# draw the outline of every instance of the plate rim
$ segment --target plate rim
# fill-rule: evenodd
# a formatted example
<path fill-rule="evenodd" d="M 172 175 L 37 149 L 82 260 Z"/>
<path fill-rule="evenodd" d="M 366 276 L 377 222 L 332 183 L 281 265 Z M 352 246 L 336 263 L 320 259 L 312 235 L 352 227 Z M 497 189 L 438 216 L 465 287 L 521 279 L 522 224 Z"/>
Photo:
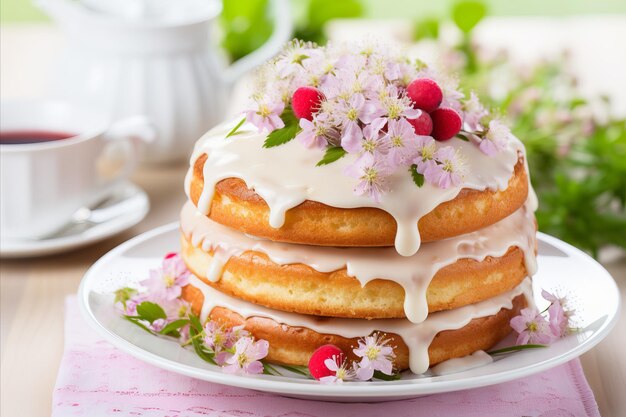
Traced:
<path fill-rule="evenodd" d="M 84 232 L 72 235 L 38 241 L 34 240 L 29 245 L 21 244 L 12 247 L 12 241 L 4 240 L 0 245 L 0 257 L 3 259 L 15 259 L 44 256 L 50 255 L 95 243 L 116 235 L 136 225 L 146 217 L 150 209 L 150 200 L 146 191 L 136 184 L 131 181 L 125 181 L 117 187 L 121 188 L 126 187 L 143 196 L 145 201 L 144 208 L 114 218 L 118 219 L 122 217 L 128 219 L 113 228 L 101 227 L 107 225 L 110 221 L 105 222 L 95 226 L 101 232 L 84 237 Z M 142 235 L 143 233 L 130 239 L 131 240 Z"/>
<path fill-rule="evenodd" d="M 610 273 L 600 264 L 583 251 L 559 239 L 541 232 L 537 232 L 537 238 L 562 250 L 568 251 L 584 258 L 586 262 L 591 262 L 605 272 L 616 295 L 616 303 L 613 311 L 608 312 L 609 317 L 593 335 L 564 354 L 518 369 L 455 380 L 430 383 L 417 379 L 415 383 L 395 384 L 387 382 L 354 382 L 343 384 L 339 390 L 333 385 L 326 385 L 310 381 L 312 383 L 294 383 L 287 381 L 271 380 L 269 376 L 248 376 L 233 375 L 183 364 L 163 357 L 137 346 L 111 331 L 99 322 L 89 307 L 89 293 L 86 289 L 86 283 L 91 276 L 97 274 L 98 270 L 110 260 L 128 249 L 162 234 L 167 233 L 179 228 L 179 222 L 175 221 L 155 228 L 138 235 L 119 245 L 105 254 L 88 269 L 82 279 L 78 291 L 79 308 L 83 316 L 92 328 L 110 344 L 138 359 L 166 370 L 198 379 L 226 385 L 285 395 L 302 395 L 310 397 L 324 397 L 338 399 L 345 397 L 367 398 L 373 395 L 383 397 L 410 397 L 476 388 L 502 383 L 532 375 L 560 365 L 581 355 L 593 348 L 609 334 L 616 324 L 622 307 L 618 287 Z M 380 390 L 384 386 L 389 386 L 388 390 Z"/>

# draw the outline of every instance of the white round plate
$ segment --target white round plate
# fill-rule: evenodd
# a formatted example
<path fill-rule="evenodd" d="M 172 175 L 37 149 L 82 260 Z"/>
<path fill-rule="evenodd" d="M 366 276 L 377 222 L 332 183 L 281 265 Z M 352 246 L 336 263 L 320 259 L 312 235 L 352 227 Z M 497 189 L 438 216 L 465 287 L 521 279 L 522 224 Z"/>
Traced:
<path fill-rule="evenodd" d="M 547 305 L 539 295 L 541 288 L 567 293 L 575 304 L 580 332 L 560 340 L 547 348 L 526 350 L 506 356 L 497 357 L 493 363 L 463 372 L 441 376 L 422 375 L 418 377 L 406 371 L 398 381 L 354 382 L 337 385 L 324 385 L 285 371 L 282 376 L 240 376 L 223 373 L 219 367 L 204 362 L 191 351 L 180 347 L 177 341 L 152 335 L 123 319 L 113 305 L 112 291 L 119 288 L 146 278 L 149 269 L 160 265 L 163 254 L 179 249 L 178 223 L 173 223 L 158 228 L 134 238 L 114 249 L 94 264 L 86 274 L 79 289 L 79 302 L 85 318 L 105 339 L 120 349 L 146 362 L 171 371 L 212 382 L 303 398 L 334 401 L 386 401 L 429 394 L 473 388 L 500 383 L 540 372 L 568 361 L 589 350 L 605 337 L 615 324 L 620 306 L 619 294 L 615 282 L 605 269 L 583 252 L 555 238 L 539 233 L 539 272 L 534 278 L 535 297 L 541 310 Z M 512 345 L 512 339 L 504 342 Z"/>
<path fill-rule="evenodd" d="M 3 239 L 0 243 L 0 258 L 22 258 L 48 255 L 65 251 L 100 241 L 119 233 L 137 224 L 144 219 L 150 208 L 148 196 L 142 189 L 130 182 L 125 182 L 118 187 L 107 201 L 104 210 L 112 210 L 121 213 L 101 223 L 93 224 L 76 224 L 66 230 L 61 235 L 50 238 L 35 240 L 19 240 Z"/>

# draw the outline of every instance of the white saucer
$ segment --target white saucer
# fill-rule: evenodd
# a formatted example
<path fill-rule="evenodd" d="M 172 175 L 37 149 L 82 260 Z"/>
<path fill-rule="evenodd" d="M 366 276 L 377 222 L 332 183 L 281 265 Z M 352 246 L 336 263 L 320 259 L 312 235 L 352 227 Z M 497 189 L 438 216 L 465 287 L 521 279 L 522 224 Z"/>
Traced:
<path fill-rule="evenodd" d="M 463 372 L 440 376 L 423 375 L 417 376 L 406 371 L 398 381 L 354 382 L 337 385 L 325 385 L 283 370 L 283 376 L 240 376 L 223 373 L 219 367 L 205 363 L 190 350 L 181 348 L 177 341 L 154 336 L 123 319 L 113 305 L 112 291 L 145 278 L 149 268 L 158 266 L 164 254 L 179 247 L 178 223 L 172 223 L 135 237 L 111 251 L 92 266 L 83 279 L 79 291 L 79 303 L 86 320 L 108 341 L 120 349 L 148 363 L 178 373 L 212 382 L 302 398 L 333 401 L 354 402 L 387 401 L 424 395 L 473 388 L 500 383 L 538 373 L 566 362 L 589 350 L 604 338 L 616 323 L 620 306 L 619 294 L 615 282 L 605 269 L 583 252 L 555 238 L 539 233 L 539 272 L 534 278 L 535 297 L 540 311 L 548 305 L 540 296 L 541 289 L 566 291 L 575 303 L 577 324 L 582 328 L 580 332 L 557 341 L 548 348 L 532 349 L 496 358 L 493 363 Z M 504 343 L 512 344 L 512 336 Z"/>
<path fill-rule="evenodd" d="M 36 240 L 15 240 L 3 239 L 0 243 L 0 258 L 22 258 L 48 255 L 65 251 L 97 242 L 121 232 L 139 223 L 148 213 L 150 206 L 148 196 L 141 188 L 129 182 L 121 184 L 107 202 L 103 209 L 123 209 L 123 212 L 110 219 L 98 224 L 78 224 L 69 228 L 61 235 L 46 239 Z"/>

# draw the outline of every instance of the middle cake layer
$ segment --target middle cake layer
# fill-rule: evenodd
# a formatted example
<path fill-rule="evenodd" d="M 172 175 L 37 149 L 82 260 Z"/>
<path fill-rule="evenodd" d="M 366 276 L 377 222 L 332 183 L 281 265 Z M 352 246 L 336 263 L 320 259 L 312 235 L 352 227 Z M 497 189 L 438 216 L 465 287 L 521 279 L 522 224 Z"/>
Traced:
<path fill-rule="evenodd" d="M 502 221 L 478 231 L 450 239 L 426 244 L 413 256 L 405 257 L 398 255 L 393 248 L 333 248 L 286 244 L 250 237 L 213 222 L 197 211 L 193 204 L 187 202 L 181 213 L 182 255 L 189 269 L 206 283 L 230 295 L 274 309 L 313 315 L 355 318 L 406 318 L 415 323 L 423 321 L 429 312 L 447 310 L 482 301 L 510 290 L 535 272 L 535 224 L 533 215 L 524 207 Z"/>

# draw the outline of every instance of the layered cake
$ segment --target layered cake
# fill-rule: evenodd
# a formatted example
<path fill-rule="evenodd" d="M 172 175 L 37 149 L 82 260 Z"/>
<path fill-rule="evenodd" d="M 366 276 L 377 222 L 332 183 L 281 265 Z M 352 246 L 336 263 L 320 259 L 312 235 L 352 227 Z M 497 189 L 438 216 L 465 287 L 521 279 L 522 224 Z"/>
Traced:
<path fill-rule="evenodd" d="M 333 343 L 348 354 L 361 337 L 383 333 L 395 350 L 394 369 L 422 373 L 435 364 L 491 348 L 512 331 L 508 322 L 532 301 L 531 277 L 535 272 L 535 199 L 530 185 L 523 144 L 470 93 L 465 96 L 452 80 L 385 47 L 330 46 L 323 48 L 294 42 L 279 56 L 259 70 L 257 87 L 251 92 L 253 108 L 241 117 L 212 129 L 196 143 L 185 185 L 188 200 L 181 212 L 181 255 L 193 275 L 182 295 L 202 321 L 215 320 L 229 327 L 243 325 L 255 338 L 269 341 L 268 361 L 291 365 L 306 365 L 316 348 Z"/>

